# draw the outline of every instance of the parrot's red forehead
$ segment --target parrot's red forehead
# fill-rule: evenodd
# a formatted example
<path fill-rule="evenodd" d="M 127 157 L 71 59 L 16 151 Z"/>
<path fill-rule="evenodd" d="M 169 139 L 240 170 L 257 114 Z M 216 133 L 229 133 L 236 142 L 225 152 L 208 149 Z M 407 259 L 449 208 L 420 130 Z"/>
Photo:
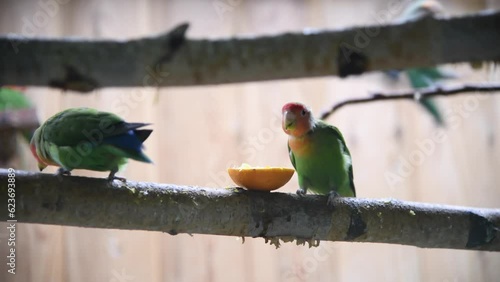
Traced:
<path fill-rule="evenodd" d="M 282 109 L 282 112 L 288 111 L 292 112 L 296 112 L 304 110 L 307 110 L 307 107 L 304 105 L 300 103 L 288 103 L 284 105 Z"/>

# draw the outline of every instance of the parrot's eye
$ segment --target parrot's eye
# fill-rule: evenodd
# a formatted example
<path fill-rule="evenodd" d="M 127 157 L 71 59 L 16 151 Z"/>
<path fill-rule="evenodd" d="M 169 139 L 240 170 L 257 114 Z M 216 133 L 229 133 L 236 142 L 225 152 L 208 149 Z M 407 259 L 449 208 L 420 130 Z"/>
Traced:
<path fill-rule="evenodd" d="M 302 110 L 301 113 L 302 116 L 305 116 L 306 115 L 306 111 L 304 110 Z"/>

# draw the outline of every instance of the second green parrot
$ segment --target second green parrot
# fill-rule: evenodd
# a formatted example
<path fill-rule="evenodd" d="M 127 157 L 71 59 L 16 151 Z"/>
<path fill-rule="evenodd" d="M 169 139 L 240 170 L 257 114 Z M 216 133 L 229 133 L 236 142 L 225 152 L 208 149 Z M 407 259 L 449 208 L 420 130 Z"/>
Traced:
<path fill-rule="evenodd" d="M 149 124 L 141 123 L 128 123 L 116 115 L 108 112 L 103 112 L 88 108 L 70 108 L 51 117 L 36 130 L 30 144 L 31 151 L 38 162 L 38 166 L 41 171 L 49 165 L 60 166 L 58 173 L 63 174 L 69 174 L 72 169 L 84 169 L 98 171 L 110 171 L 108 179 L 124 179 L 115 177 L 115 173 L 126 163 L 128 158 L 143 162 L 151 163 L 150 159 L 142 152 L 143 142 L 151 135 L 152 130 L 138 130 Z"/>
<path fill-rule="evenodd" d="M 14 156 L 19 152 L 18 147 L 20 143 L 18 137 L 19 132 L 25 140 L 29 143 L 35 128 L 23 128 L 24 129 L 10 128 L 8 125 L 0 131 L 0 164 L 7 165 Z M 0 119 L 3 119 L 3 115 L 7 116 L 12 112 L 25 109 L 32 109 L 33 106 L 29 99 L 24 95 L 22 87 L 12 86 L 2 86 L 0 89 Z M 9 120 L 9 118 L 7 118 L 2 121 L 5 122 Z"/>
<path fill-rule="evenodd" d="M 421 67 L 419 68 L 413 68 L 404 70 L 411 84 L 412 88 L 417 89 L 426 88 L 436 86 L 439 80 L 456 77 L 454 75 L 435 67 Z M 416 0 L 409 4 L 401 14 L 395 21 L 397 23 L 403 23 L 408 21 L 417 20 L 424 17 L 434 16 L 443 13 L 443 8 L 440 3 L 434 0 Z M 444 125 L 444 121 L 442 116 L 435 101 L 431 99 L 422 99 L 418 101 L 432 116 L 437 125 Z M 394 70 L 386 72 L 391 78 L 397 79 L 399 75 L 399 71 Z"/>
<path fill-rule="evenodd" d="M 353 179 L 353 172 L 351 156 L 341 132 L 335 127 L 313 117 L 311 112 L 305 105 L 298 103 L 288 103 L 282 107 L 282 127 L 285 133 L 289 136 L 288 143 L 288 147 L 290 159 L 297 173 L 300 187 L 296 194 L 303 195 L 309 190 L 318 194 L 329 195 L 329 204 L 336 196 L 349 197 L 355 197 L 356 195 Z"/>
<path fill-rule="evenodd" d="M 28 109 L 33 107 L 31 101 L 21 92 L 22 88 L 14 86 L 5 86 L 0 88 L 0 112 L 5 112 L 3 111 L 11 110 Z M 22 132 L 21 132 L 23 136 L 29 144 L 31 138 L 34 131 L 27 130 Z"/>

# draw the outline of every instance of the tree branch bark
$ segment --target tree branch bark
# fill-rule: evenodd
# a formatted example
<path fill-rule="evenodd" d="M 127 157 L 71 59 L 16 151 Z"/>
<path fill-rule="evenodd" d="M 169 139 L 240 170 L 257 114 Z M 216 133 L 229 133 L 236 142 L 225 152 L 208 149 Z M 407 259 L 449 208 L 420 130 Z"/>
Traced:
<path fill-rule="evenodd" d="M 478 84 L 476 85 L 466 85 L 455 87 L 450 87 L 446 88 L 440 87 L 433 87 L 425 89 L 413 90 L 410 92 L 388 94 L 378 93 L 373 94 L 369 97 L 364 98 L 348 99 L 333 105 L 331 109 L 321 114 L 319 119 L 325 120 L 336 111 L 345 106 L 349 105 L 358 104 L 381 101 L 407 99 L 416 100 L 438 96 L 448 96 L 468 94 L 497 94 L 496 92 L 500 91 L 500 84 Z"/>
<path fill-rule="evenodd" d="M 15 194 L 16 204 L 15 219 L 22 223 L 35 223 L 104 228 L 149 230 L 167 232 L 173 235 L 180 233 L 191 233 L 238 236 L 262 237 L 279 246 L 279 239 L 286 242 L 296 239 L 298 243 L 313 242 L 317 240 L 338 241 L 372 242 L 411 245 L 424 248 L 443 248 L 494 251 L 500 251 L 499 227 L 500 223 L 500 210 L 458 207 L 391 200 L 352 198 L 339 198 L 333 207 L 327 206 L 327 197 L 311 195 L 301 197 L 294 194 L 254 192 L 236 188 L 218 189 L 127 181 L 123 183 L 119 181 L 109 182 L 105 179 L 61 176 L 21 171 L 15 171 Z M 0 202 L 7 203 L 9 177 L 7 169 L 0 169 Z M 2 222 L 10 219 L 8 210 L 4 209 L 1 213 Z"/>
<path fill-rule="evenodd" d="M 0 84 L 47 86 L 86 92 L 102 87 L 127 86 L 150 86 L 157 87 L 202 85 L 337 75 L 342 77 L 370 71 L 430 66 L 447 63 L 487 61 L 500 61 L 500 11 L 454 18 L 425 18 L 419 21 L 383 26 L 360 27 L 343 30 L 312 33 L 289 33 L 275 36 L 248 38 L 236 38 L 216 40 L 190 40 L 183 38 L 188 25 L 181 25 L 165 35 L 128 41 L 95 41 L 76 39 L 32 39 L 16 36 L 0 37 Z"/>

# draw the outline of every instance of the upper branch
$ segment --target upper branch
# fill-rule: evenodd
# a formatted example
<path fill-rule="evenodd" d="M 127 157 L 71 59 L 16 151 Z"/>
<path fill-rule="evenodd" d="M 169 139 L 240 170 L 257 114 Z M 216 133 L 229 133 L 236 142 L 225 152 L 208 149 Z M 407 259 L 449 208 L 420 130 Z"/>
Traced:
<path fill-rule="evenodd" d="M 427 248 L 443 248 L 500 251 L 499 227 L 500 223 L 500 210 L 445 206 L 393 200 L 383 200 L 352 198 L 338 198 L 333 207 L 327 205 L 327 197 L 314 195 L 300 196 L 294 194 L 255 192 L 235 188 L 229 189 L 218 189 L 150 183 L 110 181 L 103 179 L 61 176 L 20 171 L 9 174 L 7 170 L 0 169 L 0 202 L 7 203 L 7 197 L 15 196 L 15 211 L 1 210 L 0 220 L 16 219 L 20 222 L 79 226 L 88 227 L 150 230 L 167 232 L 173 235 L 180 233 L 193 233 L 223 235 L 261 237 L 278 244 L 280 238 L 284 241 L 312 242 L 316 240 L 374 242 L 410 245 Z"/>
<path fill-rule="evenodd" d="M 419 21 L 383 26 L 360 27 L 343 30 L 312 33 L 289 33 L 275 36 L 213 40 L 190 40 L 183 38 L 188 25 L 181 25 L 163 36 L 126 41 L 95 41 L 70 39 L 41 39 L 10 36 L 0 38 L 0 84 L 49 86 L 80 91 L 89 91 L 101 87 L 124 86 L 180 86 L 201 85 L 336 75 L 343 76 L 371 71 L 429 66 L 446 63 L 486 61 L 498 61 L 500 57 L 500 11 L 454 18 L 425 18 Z"/>

